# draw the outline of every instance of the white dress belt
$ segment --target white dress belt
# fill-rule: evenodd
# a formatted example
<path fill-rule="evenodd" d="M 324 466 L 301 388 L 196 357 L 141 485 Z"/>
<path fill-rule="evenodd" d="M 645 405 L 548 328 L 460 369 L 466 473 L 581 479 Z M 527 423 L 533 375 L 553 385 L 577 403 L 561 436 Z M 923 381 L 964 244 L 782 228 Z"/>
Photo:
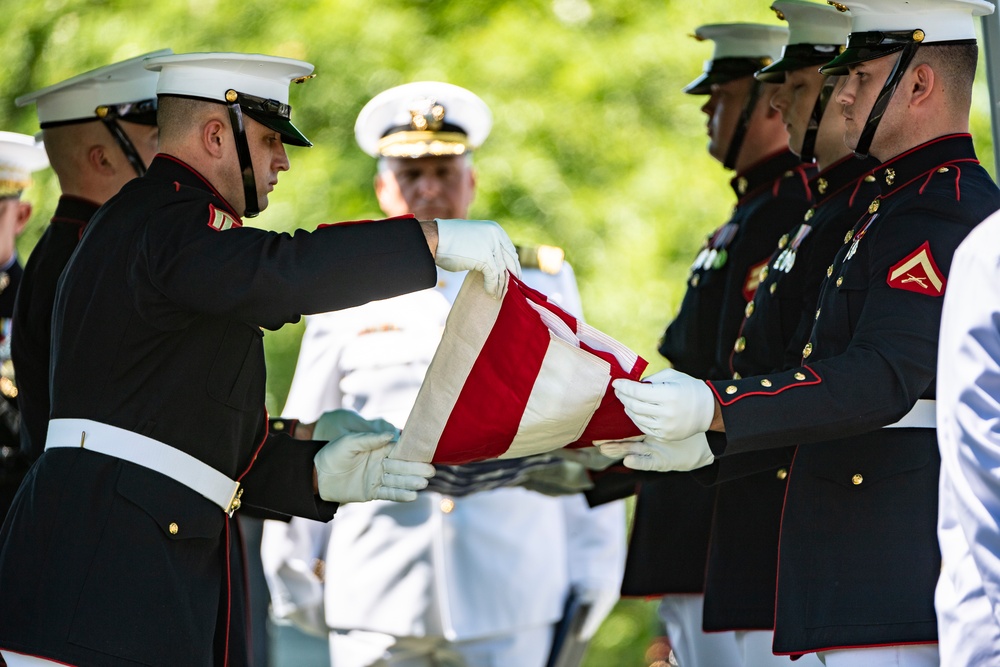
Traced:
<path fill-rule="evenodd" d="M 60 447 L 79 447 L 134 463 L 169 477 L 193 490 L 211 501 L 230 515 L 239 508 L 241 491 L 239 483 L 191 455 L 164 443 L 131 431 L 88 419 L 63 419 L 50 419 L 45 450 Z"/>
<path fill-rule="evenodd" d="M 911 410 L 898 421 L 892 424 L 886 426 L 883 428 L 936 428 L 936 401 L 932 399 L 919 399 Z"/>

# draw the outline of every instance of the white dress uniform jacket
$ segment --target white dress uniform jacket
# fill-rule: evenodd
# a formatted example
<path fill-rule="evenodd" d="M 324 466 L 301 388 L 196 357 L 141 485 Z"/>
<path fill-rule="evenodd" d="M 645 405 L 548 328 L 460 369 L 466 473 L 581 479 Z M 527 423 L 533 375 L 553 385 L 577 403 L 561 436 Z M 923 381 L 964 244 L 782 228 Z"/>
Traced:
<path fill-rule="evenodd" d="M 956 667 L 1000 664 L 1000 214 L 995 214 L 976 228 L 955 252 L 942 316 L 937 381 L 938 438 L 941 457 L 938 532 L 943 561 L 935 597 L 939 628 L 941 665 Z"/>
<path fill-rule="evenodd" d="M 342 506 L 331 523 L 325 573 L 325 618 L 329 628 L 367 630 L 398 636 L 440 636 L 453 642 L 502 635 L 558 621 L 570 585 L 617 596 L 624 565 L 624 510 L 620 503 L 590 510 L 581 495 L 553 498 L 518 488 L 504 488 L 453 498 L 425 491 L 412 504 L 377 501 Z M 383 418 L 403 428 L 465 274 L 439 271 L 438 287 L 354 308 L 308 317 L 292 386 L 283 416 L 310 422 L 334 408 L 351 408 L 367 418 Z M 536 269 L 524 269 L 524 281 L 579 316 L 580 300 L 571 266 L 566 265 L 555 276 Z"/>

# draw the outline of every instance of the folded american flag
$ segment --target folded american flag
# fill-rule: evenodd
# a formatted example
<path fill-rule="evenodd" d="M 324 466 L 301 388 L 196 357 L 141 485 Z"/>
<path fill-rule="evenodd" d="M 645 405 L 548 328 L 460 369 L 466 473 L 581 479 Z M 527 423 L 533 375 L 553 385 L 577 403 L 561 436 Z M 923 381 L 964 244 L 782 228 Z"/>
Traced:
<path fill-rule="evenodd" d="M 425 378 L 393 456 L 409 460 L 454 464 L 498 458 L 518 458 L 562 448 L 590 446 L 594 440 L 620 439 L 640 434 L 609 386 L 617 378 L 639 379 L 648 363 L 625 346 L 562 310 L 541 294 L 509 275 L 504 298 L 497 300 L 484 293 L 482 275 L 470 271 L 449 314 L 443 337 Z"/>

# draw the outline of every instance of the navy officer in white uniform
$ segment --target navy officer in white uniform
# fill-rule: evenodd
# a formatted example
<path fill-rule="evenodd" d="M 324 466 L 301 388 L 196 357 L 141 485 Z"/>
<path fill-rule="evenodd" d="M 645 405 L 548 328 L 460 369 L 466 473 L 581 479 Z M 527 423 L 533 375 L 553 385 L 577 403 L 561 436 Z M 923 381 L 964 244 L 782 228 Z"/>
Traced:
<path fill-rule="evenodd" d="M 456 497 L 423 490 L 415 503 L 370 502 L 343 506 L 329 528 L 325 568 L 325 621 L 329 628 L 331 663 L 337 667 L 380 665 L 543 666 L 570 587 L 597 604 L 584 635 L 592 634 L 617 598 L 624 561 L 624 511 L 620 502 L 590 510 L 580 494 L 553 498 L 521 488 L 502 488 Z M 355 410 L 368 419 L 383 418 L 403 428 L 465 274 L 440 271 L 436 288 L 309 318 L 284 416 L 310 422 L 336 407 Z M 360 147 L 379 161 L 374 186 L 380 206 L 387 216 L 445 217 L 466 215 L 473 199 L 476 181 L 469 154 L 485 140 L 493 123 L 490 110 L 479 97 L 461 87 L 437 82 L 417 82 L 386 90 L 363 107 L 354 130 Z M 557 248 L 520 249 L 524 281 L 579 317 L 580 299 L 572 270 Z M 284 526 L 269 521 L 264 552 L 283 549 Z M 292 532 L 309 531 L 308 520 L 293 519 Z M 278 604 L 288 593 L 272 574 Z M 321 535 L 327 525 L 312 523 Z M 286 572 L 303 570 L 283 563 Z"/>

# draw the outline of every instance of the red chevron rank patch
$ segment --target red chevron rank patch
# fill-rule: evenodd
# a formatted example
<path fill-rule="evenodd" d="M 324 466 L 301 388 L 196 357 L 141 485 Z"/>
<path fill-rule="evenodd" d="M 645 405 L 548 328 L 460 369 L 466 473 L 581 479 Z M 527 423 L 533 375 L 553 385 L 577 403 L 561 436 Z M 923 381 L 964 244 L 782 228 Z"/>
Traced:
<path fill-rule="evenodd" d="M 906 290 L 937 297 L 944 293 L 946 280 L 936 264 L 930 251 L 929 242 L 925 241 L 920 247 L 897 264 L 890 268 L 887 278 L 888 285 L 893 288 Z"/>
<path fill-rule="evenodd" d="M 216 208 L 213 204 L 209 204 L 209 217 L 208 226 L 217 231 L 224 231 L 229 229 L 242 227 L 242 223 L 236 218 L 224 211 Z"/>
<path fill-rule="evenodd" d="M 750 267 L 746 275 L 743 288 L 743 296 L 746 301 L 752 301 L 756 291 L 761 282 L 766 278 L 770 258 L 769 258 L 758 264 Z"/>

